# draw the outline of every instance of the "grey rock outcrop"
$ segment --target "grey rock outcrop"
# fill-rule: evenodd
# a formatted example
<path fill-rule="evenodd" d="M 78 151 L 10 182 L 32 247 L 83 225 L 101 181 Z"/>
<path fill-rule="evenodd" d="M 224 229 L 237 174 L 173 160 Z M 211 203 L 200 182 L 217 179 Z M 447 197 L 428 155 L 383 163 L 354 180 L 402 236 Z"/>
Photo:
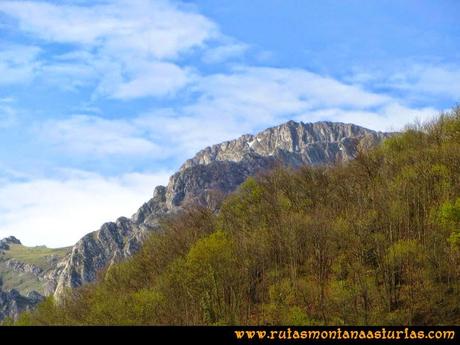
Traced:
<path fill-rule="evenodd" d="M 37 304 L 43 300 L 43 296 L 34 291 L 30 293 L 26 296 L 21 295 L 17 290 L 13 289 L 7 292 L 5 292 L 0 289 L 0 321 L 8 317 L 14 319 L 23 311 L 33 309 Z"/>
<path fill-rule="evenodd" d="M 349 160 L 356 152 L 356 141 L 366 138 L 377 142 L 387 134 L 372 131 L 356 125 L 330 122 L 304 123 L 290 121 L 279 126 L 267 129 L 255 135 L 244 135 L 237 139 L 208 147 L 198 153 L 191 159 L 187 160 L 181 168 L 181 171 L 195 165 L 205 165 L 217 161 L 228 161 L 239 162 L 250 154 L 266 157 L 278 155 L 283 152 L 288 154 L 295 164 L 321 164 L 334 162 L 338 158 L 342 160 Z"/>
<path fill-rule="evenodd" d="M 0 250 L 9 250 L 11 244 L 19 244 L 20 246 L 21 242 L 18 239 L 13 236 L 11 236 L 0 240 Z"/>
<path fill-rule="evenodd" d="M 39 279 L 43 279 L 43 270 L 39 267 L 35 265 L 21 262 L 15 259 L 10 259 L 5 262 L 5 266 L 10 269 L 16 272 L 25 273 L 29 273 L 35 276 Z"/>

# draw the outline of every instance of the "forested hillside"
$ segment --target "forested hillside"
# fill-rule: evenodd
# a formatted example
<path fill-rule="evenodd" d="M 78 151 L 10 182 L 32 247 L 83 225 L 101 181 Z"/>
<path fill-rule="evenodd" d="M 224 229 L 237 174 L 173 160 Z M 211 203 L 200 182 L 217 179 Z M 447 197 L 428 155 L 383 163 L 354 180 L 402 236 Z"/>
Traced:
<path fill-rule="evenodd" d="M 386 139 L 382 145 L 369 151 L 364 147 L 353 161 L 329 167 L 308 167 L 292 170 L 281 167 L 246 181 L 238 190 L 223 201 L 218 214 L 204 208 L 189 207 L 179 215 L 164 221 L 159 232 L 151 235 L 139 253 L 130 260 L 112 267 L 101 275 L 97 283 L 68 291 L 58 303 L 49 297 L 35 311 L 22 314 L 17 325 L 85 324 L 193 324 L 288 324 L 311 325 L 342 324 L 460 324 L 460 107 L 423 126 L 413 126 L 400 135 Z"/>

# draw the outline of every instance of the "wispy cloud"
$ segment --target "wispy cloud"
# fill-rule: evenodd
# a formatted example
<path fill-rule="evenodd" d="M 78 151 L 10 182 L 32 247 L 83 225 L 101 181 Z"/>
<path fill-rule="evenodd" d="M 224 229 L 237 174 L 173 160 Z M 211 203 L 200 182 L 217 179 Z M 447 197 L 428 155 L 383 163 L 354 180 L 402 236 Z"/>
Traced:
<path fill-rule="evenodd" d="M 214 64 L 220 63 L 229 59 L 237 57 L 241 57 L 251 48 L 247 44 L 239 42 L 229 42 L 206 50 L 203 56 L 203 60 L 205 63 Z"/>
<path fill-rule="evenodd" d="M 62 120 L 50 120 L 38 128 L 42 138 L 61 150 L 74 154 L 106 157 L 115 156 L 148 156 L 150 161 L 160 161 L 166 159 L 173 159 L 178 163 L 192 155 L 203 147 L 234 138 L 244 133 L 253 133 L 273 125 L 292 119 L 308 122 L 327 120 L 355 123 L 375 130 L 401 130 L 404 125 L 417 119 L 424 120 L 431 118 L 437 113 L 436 109 L 428 107 L 417 108 L 411 107 L 392 97 L 368 91 L 358 86 L 348 84 L 304 70 L 296 69 L 241 67 L 228 74 L 218 74 L 198 78 L 191 86 L 191 91 L 198 96 L 179 108 L 161 108 L 133 116 L 111 119 L 96 116 L 78 115 Z"/>
<path fill-rule="evenodd" d="M 182 88 L 192 81 L 193 74 L 190 70 L 180 67 L 175 64 L 167 62 L 156 62 L 154 63 L 140 63 L 129 68 L 124 72 L 128 75 L 133 76 L 127 81 L 123 81 L 114 84 L 110 83 L 101 83 L 97 91 L 98 93 L 107 94 L 113 98 L 125 100 L 135 99 L 135 98 L 152 96 L 152 97 L 169 95 Z"/>
<path fill-rule="evenodd" d="M 460 66 L 436 64 L 415 64 L 408 69 L 389 75 L 387 82 L 389 86 L 422 95 L 447 96 L 454 100 L 460 100 Z"/>
<path fill-rule="evenodd" d="M 294 118 L 308 122 L 327 120 L 351 122 L 376 130 L 401 130 L 403 126 L 417 118 L 421 120 L 430 118 L 437 113 L 436 109 L 428 107 L 413 107 L 394 97 L 381 93 L 372 92 L 358 85 L 349 84 L 305 70 L 284 68 L 241 67 L 228 74 L 218 74 L 205 77 L 193 86 L 193 90 L 201 94 L 195 102 L 184 107 L 171 123 L 171 128 L 194 128 L 194 138 L 186 142 L 197 144 L 191 146 L 197 148 L 205 144 L 209 145 L 212 139 L 219 141 L 247 132 L 253 132 Z M 188 132 L 174 137 L 189 137 L 193 135 Z M 200 128 L 192 123 L 203 123 L 208 124 Z M 217 133 L 224 139 L 218 140 L 213 133 Z M 163 125 L 167 132 L 168 125 Z"/>
<path fill-rule="evenodd" d="M 119 52 L 124 51 L 130 54 L 139 54 L 160 59 L 177 57 L 179 53 L 201 45 L 208 39 L 216 34 L 216 26 L 209 20 L 200 14 L 191 12 L 179 7 L 176 3 L 164 0 L 118 0 L 108 3 L 97 4 L 92 6 L 80 6 L 29 1 L 1 1 L 0 6 L 1 11 L 17 19 L 22 30 L 47 41 L 59 43 L 68 43 Z"/>
<path fill-rule="evenodd" d="M 229 103 L 225 106 L 242 105 L 263 110 L 270 113 L 293 113 L 308 108 L 331 106 L 337 106 L 363 108 L 378 106 L 386 103 L 390 100 L 390 96 L 370 92 L 358 86 L 349 85 L 332 78 L 323 76 L 309 71 L 300 69 L 253 67 L 242 67 L 234 69 L 233 73 L 212 75 L 203 78 L 193 87 L 203 95 L 198 104 L 211 103 L 216 104 Z"/>
<path fill-rule="evenodd" d="M 96 95 L 122 99 L 130 99 L 149 96 L 161 96 L 173 93 L 187 84 L 192 75 L 186 67 L 181 66 L 174 61 L 182 54 L 204 47 L 207 41 L 219 37 L 219 31 L 215 24 L 205 17 L 173 2 L 162 0 L 118 0 L 108 3 L 98 3 L 88 6 L 27 1 L 0 1 L 0 11 L 18 21 L 20 30 L 40 40 L 65 46 L 68 51 L 57 55 L 48 51 L 45 58 L 41 61 L 45 66 L 42 74 L 44 81 L 58 83 L 67 88 L 74 88 L 96 83 Z M 21 74 L 30 75 L 33 61 L 21 61 L 22 68 L 10 69 L 11 80 L 22 81 Z M 0 55 L 0 73 L 2 70 L 2 59 Z"/>
<path fill-rule="evenodd" d="M 15 102 L 14 98 L 0 98 L 0 129 L 8 128 L 9 127 L 13 125 L 17 122 L 18 111 L 16 107 L 15 106 Z"/>
<path fill-rule="evenodd" d="M 388 92 L 397 91 L 406 99 L 425 100 L 438 99 L 448 100 L 452 102 L 458 102 L 460 98 L 460 65 L 452 63 L 428 62 L 411 61 L 413 60 L 382 70 L 377 70 L 359 71 L 348 78 L 350 82 L 369 88 L 379 88 L 384 89 Z"/>
<path fill-rule="evenodd" d="M 114 120 L 110 120 L 95 116 L 81 115 L 75 115 L 69 118 L 58 120 L 49 120 L 43 123 L 39 124 L 35 130 L 36 134 L 43 140 L 47 142 L 60 151 L 72 154 L 87 155 L 103 157 L 108 157 L 112 155 L 125 156 L 147 155 L 158 156 L 162 156 L 162 147 L 150 141 L 143 136 L 144 132 L 142 128 L 134 126 L 132 122 L 122 119 Z"/>
<path fill-rule="evenodd" d="M 15 45 L 9 44 L 4 46 L 0 46 L 0 85 L 7 85 L 31 82 L 39 72 L 41 65 L 41 63 L 38 58 L 41 51 L 39 47 L 35 46 Z"/>
<path fill-rule="evenodd" d="M 402 130 L 407 124 L 412 124 L 416 121 L 424 122 L 433 119 L 439 114 L 439 110 L 432 107 L 413 108 L 405 106 L 395 101 L 384 106 L 371 110 L 332 108 L 319 109 L 294 116 L 295 121 L 312 122 L 324 120 L 348 123 L 352 123 L 376 130 L 385 131 L 397 131 Z"/>

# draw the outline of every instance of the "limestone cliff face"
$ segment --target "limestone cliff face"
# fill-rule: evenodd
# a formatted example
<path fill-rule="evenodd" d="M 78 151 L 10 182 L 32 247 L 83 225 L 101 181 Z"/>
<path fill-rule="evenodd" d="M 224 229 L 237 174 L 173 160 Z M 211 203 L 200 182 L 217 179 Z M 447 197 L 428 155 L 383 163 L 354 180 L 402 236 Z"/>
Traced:
<path fill-rule="evenodd" d="M 153 198 L 146 203 L 130 218 L 120 218 L 114 222 L 106 223 L 98 230 L 83 237 L 72 249 L 70 253 L 56 265 L 56 269 L 47 276 L 48 287 L 47 292 L 58 295 L 67 288 L 76 287 L 94 280 L 99 270 L 126 257 L 130 256 L 138 250 L 147 233 L 156 229 L 161 218 L 178 211 L 187 203 L 198 203 L 210 206 L 213 193 L 217 192 L 224 195 L 233 191 L 248 177 L 277 164 L 294 167 L 306 164 L 311 165 L 326 164 L 353 159 L 360 145 L 373 146 L 389 135 L 373 131 L 351 124 L 325 122 L 311 123 L 299 123 L 290 121 L 282 125 L 267 129 L 255 135 L 244 135 L 237 139 L 206 148 L 184 163 L 178 172 L 171 177 L 167 186 L 156 186 Z"/>

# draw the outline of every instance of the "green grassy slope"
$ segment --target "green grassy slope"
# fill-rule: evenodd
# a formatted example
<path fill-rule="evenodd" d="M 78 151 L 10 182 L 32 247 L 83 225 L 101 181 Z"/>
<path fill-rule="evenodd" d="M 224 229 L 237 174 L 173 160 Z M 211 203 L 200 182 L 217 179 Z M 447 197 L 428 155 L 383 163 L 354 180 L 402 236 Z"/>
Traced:
<path fill-rule="evenodd" d="M 13 288 L 17 290 L 22 294 L 27 294 L 34 290 L 40 293 L 43 293 L 44 282 L 35 275 L 28 272 L 16 272 L 6 265 L 6 261 L 13 258 L 19 262 L 36 266 L 44 272 L 48 271 L 54 267 L 56 262 L 69 252 L 71 247 L 52 249 L 44 246 L 30 247 L 17 244 L 9 244 L 9 250 L 0 251 L 0 278 L 2 282 L 2 289 L 6 291 L 13 289 Z"/>
<path fill-rule="evenodd" d="M 44 246 L 29 247 L 21 245 L 15 244 L 11 244 L 9 250 L 5 252 L 4 256 L 1 257 L 5 259 L 13 258 L 21 262 L 32 264 L 37 266 L 45 270 L 50 268 L 49 265 L 49 260 L 51 256 L 62 257 L 70 251 L 71 247 L 59 248 L 55 249 Z"/>

